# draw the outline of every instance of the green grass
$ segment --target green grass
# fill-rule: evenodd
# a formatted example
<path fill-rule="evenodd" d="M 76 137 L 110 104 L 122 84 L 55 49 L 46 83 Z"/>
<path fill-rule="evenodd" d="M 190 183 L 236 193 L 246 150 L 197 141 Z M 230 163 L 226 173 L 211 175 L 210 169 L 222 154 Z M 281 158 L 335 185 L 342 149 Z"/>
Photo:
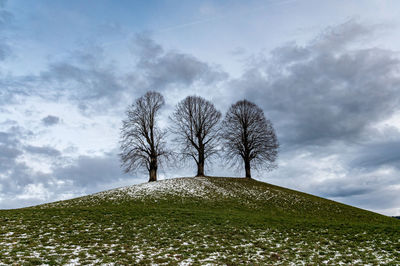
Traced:
<path fill-rule="evenodd" d="M 306 194 L 260 182 L 229 178 L 202 178 L 206 185 L 200 194 L 175 191 L 157 191 L 133 197 L 126 190 L 114 191 L 51 204 L 21 209 L 0 211 L 0 264 L 52 264 L 77 263 L 81 264 L 106 263 L 129 264 L 200 264 L 213 263 L 233 265 L 246 264 L 286 264 L 290 263 L 323 264 L 381 264 L 398 265 L 400 261 L 400 224 L 399 220 Z M 193 179 L 180 179 L 180 183 L 192 186 Z"/>

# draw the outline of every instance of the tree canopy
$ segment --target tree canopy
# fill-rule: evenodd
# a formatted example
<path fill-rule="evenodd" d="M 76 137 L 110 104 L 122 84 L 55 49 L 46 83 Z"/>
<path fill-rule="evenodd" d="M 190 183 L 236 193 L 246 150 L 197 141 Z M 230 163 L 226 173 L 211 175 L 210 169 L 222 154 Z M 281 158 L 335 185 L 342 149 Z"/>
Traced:
<path fill-rule="evenodd" d="M 171 117 L 172 123 L 172 130 L 176 136 L 175 141 L 181 148 L 180 152 L 185 157 L 193 158 L 197 165 L 197 172 L 196 176 L 204 176 L 204 166 L 207 158 L 217 153 L 217 146 L 219 138 L 219 129 L 218 125 L 222 114 L 216 109 L 212 103 L 199 96 L 189 96 L 177 104 L 174 112 Z"/>
<path fill-rule="evenodd" d="M 166 147 L 165 139 L 166 131 L 160 129 L 157 125 L 157 121 L 160 110 L 165 103 L 162 95 L 158 92 L 150 91 L 143 96 L 137 99 L 126 111 L 127 116 L 123 123 L 121 130 L 121 151 L 120 155 L 124 172 L 130 172 L 141 169 L 147 169 L 149 173 L 149 181 L 157 181 L 157 171 L 160 161 L 167 158 L 170 153 Z"/>
<path fill-rule="evenodd" d="M 243 163 L 245 170 L 246 177 L 251 179 L 251 168 L 255 168 L 262 167 L 269 170 L 275 167 L 275 162 L 277 157 L 279 144 L 272 123 L 266 119 L 262 110 L 255 104 L 247 100 L 243 100 L 231 105 L 222 123 L 222 132 L 221 134 L 224 145 L 225 158 L 233 164 Z"/>

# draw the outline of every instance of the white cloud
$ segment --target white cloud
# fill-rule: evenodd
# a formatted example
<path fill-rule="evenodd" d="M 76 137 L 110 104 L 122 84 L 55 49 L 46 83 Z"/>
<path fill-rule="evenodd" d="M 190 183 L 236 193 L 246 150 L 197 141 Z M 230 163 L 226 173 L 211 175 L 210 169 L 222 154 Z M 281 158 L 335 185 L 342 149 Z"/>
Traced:
<path fill-rule="evenodd" d="M 24 199 L 22 200 L 31 199 L 35 199 L 39 200 L 44 201 L 48 200 L 51 196 L 51 193 L 46 189 L 44 187 L 42 183 L 38 183 L 34 184 L 29 184 L 26 186 L 25 186 L 23 191 L 19 196 L 18 194 L 17 199 Z"/>

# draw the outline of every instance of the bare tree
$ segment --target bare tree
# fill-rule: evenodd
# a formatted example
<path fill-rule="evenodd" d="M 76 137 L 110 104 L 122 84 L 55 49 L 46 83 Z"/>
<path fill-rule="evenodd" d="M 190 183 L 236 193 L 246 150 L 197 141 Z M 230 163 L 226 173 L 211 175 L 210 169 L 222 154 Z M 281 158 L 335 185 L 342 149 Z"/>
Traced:
<path fill-rule="evenodd" d="M 216 109 L 212 103 L 199 96 L 188 96 L 177 105 L 172 117 L 170 117 L 173 123 L 172 130 L 176 135 L 175 141 L 181 146 L 181 154 L 186 158 L 193 158 L 197 165 L 197 172 L 196 176 L 204 176 L 204 166 L 206 159 L 215 154 L 217 151 L 216 147 L 218 142 L 219 136 L 218 124 L 222 114 Z"/>
<path fill-rule="evenodd" d="M 149 182 L 157 180 L 157 171 L 159 163 L 164 159 L 167 159 L 169 153 L 166 147 L 164 140 L 166 132 L 157 127 L 157 117 L 160 110 L 164 104 L 164 98 L 159 92 L 149 91 L 143 96 L 137 99 L 126 111 L 127 118 L 122 121 L 123 125 L 121 129 L 121 151 L 120 155 L 123 169 L 126 173 L 145 168 L 149 173 Z"/>
<path fill-rule="evenodd" d="M 225 153 L 227 160 L 232 162 L 233 165 L 237 165 L 242 161 L 244 165 L 246 177 L 251 179 L 251 168 L 263 167 L 269 170 L 276 166 L 274 163 L 276 161 L 279 144 L 273 127 L 271 122 L 265 118 L 263 110 L 253 103 L 246 100 L 242 100 L 232 105 L 227 112 L 222 125 L 222 131 L 221 135 L 223 139 Z"/>

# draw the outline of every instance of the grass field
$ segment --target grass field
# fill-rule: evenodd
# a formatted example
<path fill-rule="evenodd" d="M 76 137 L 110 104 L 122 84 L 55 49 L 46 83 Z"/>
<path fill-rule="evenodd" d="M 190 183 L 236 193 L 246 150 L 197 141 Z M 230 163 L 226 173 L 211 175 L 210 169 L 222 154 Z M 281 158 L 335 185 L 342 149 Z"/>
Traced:
<path fill-rule="evenodd" d="M 220 264 L 237 265 L 245 263 L 256 264 L 344 264 L 348 265 L 381 264 L 400 265 L 400 220 L 356 208 L 310 195 L 252 180 L 207 177 L 203 178 L 177 178 L 108 191 L 80 198 L 22 209 L 0 211 L 0 264 L 92 264 L 96 263 L 137 264 Z"/>

